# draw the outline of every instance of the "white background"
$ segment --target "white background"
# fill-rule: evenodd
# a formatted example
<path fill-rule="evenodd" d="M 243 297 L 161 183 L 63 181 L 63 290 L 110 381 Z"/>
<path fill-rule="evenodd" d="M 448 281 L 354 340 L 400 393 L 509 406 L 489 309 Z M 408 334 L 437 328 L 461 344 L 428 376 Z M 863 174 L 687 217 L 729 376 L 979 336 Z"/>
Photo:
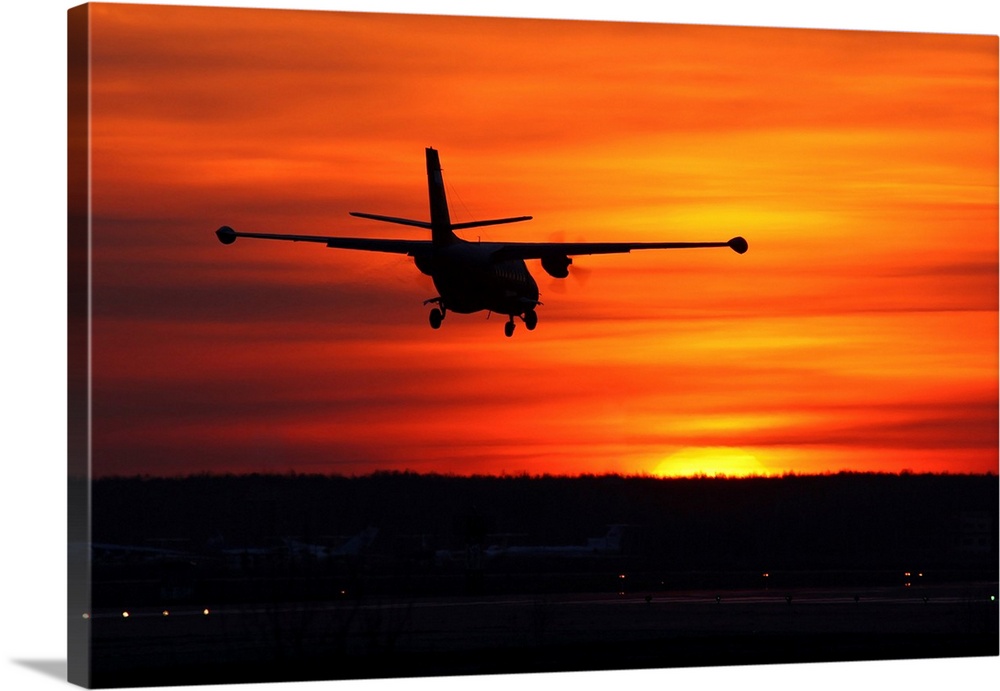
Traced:
<path fill-rule="evenodd" d="M 0 548 L 0 686 L 5 689 L 50 689 L 65 686 L 66 648 L 66 299 L 66 97 L 66 10 L 76 3 L 51 0 L 22 0 L 5 4 L 0 39 L 3 52 L 2 133 L 3 184 L 0 188 L 0 275 L 2 279 L 2 348 L 0 477 L 3 539 Z M 716 0 L 653 3 L 649 0 L 367 0 L 302 0 L 173 2 L 165 0 L 160 4 L 190 4 L 497 16 L 648 21 L 683 23 L 998 34 L 996 3 L 978 0 L 925 3 L 846 0 L 822 3 Z M 198 687 L 301 691 L 333 687 L 346 691 L 412 691 L 466 689 L 470 684 L 487 691 L 505 689 L 513 684 L 532 690 L 563 684 L 586 689 L 613 686 L 624 689 L 713 688 L 736 685 L 741 689 L 807 688 L 811 689 L 880 688 L 930 689 L 990 687 L 1000 676 L 1000 657 L 974 659 L 665 670 L 433 679 Z"/>

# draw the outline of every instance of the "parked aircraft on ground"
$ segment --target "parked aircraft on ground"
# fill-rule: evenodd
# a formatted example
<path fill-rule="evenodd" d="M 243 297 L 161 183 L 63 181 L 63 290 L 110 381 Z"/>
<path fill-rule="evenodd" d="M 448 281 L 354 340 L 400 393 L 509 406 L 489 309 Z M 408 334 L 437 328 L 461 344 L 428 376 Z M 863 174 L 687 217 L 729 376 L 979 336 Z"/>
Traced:
<path fill-rule="evenodd" d="M 585 545 L 492 545 L 486 549 L 487 557 L 505 556 L 514 557 L 582 557 L 613 554 L 620 552 L 624 525 L 611 525 L 605 536 L 588 538 Z"/>
<path fill-rule="evenodd" d="M 274 544 L 267 546 L 221 547 L 217 551 L 230 565 L 239 568 L 249 568 L 263 564 L 296 560 L 323 561 L 327 560 L 348 559 L 360 556 L 372 543 L 379 533 L 378 528 L 368 527 L 356 535 L 339 544 L 324 544 L 306 543 L 292 537 L 285 537 L 273 540 Z"/>
<path fill-rule="evenodd" d="M 197 557 L 193 552 L 172 549 L 143 546 L 102 543 L 91 543 L 90 548 L 92 561 L 99 564 L 116 563 L 162 562 L 180 560 L 191 560 Z M 71 550 L 81 548 L 75 544 L 70 546 Z"/>
<path fill-rule="evenodd" d="M 318 544 L 310 544 L 291 539 L 284 541 L 290 554 L 294 556 L 313 558 L 319 560 L 353 557 L 359 556 L 374 541 L 378 534 L 378 529 L 374 527 L 368 527 L 360 533 L 338 546 L 330 546 Z"/>
<path fill-rule="evenodd" d="M 619 554 L 622 549 L 622 541 L 625 525 L 618 524 L 609 526 L 609 530 L 604 536 L 588 538 L 585 545 L 512 545 L 507 543 L 510 536 L 504 535 L 500 543 L 492 544 L 484 549 L 477 545 L 470 545 L 464 550 L 438 550 L 434 555 L 439 562 L 461 560 L 469 560 L 470 549 L 476 558 L 493 559 L 502 557 L 517 558 L 546 557 L 571 558 L 605 556 Z"/>

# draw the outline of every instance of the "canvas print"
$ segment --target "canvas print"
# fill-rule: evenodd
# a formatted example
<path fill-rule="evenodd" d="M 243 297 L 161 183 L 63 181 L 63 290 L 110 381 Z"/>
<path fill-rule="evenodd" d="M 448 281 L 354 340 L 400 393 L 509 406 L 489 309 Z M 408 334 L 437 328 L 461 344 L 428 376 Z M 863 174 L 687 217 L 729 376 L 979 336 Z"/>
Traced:
<path fill-rule="evenodd" d="M 998 649 L 998 41 L 997 36 L 788 29 L 92 3 L 69 10 L 69 677 L 76 685 L 110 687 L 997 656 Z"/>

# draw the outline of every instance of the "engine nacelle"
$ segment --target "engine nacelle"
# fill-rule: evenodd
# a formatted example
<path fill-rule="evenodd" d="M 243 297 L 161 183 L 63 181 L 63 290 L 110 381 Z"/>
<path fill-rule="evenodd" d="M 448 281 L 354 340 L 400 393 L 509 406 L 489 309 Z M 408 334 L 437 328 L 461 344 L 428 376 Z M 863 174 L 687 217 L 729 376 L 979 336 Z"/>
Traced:
<path fill-rule="evenodd" d="M 572 263 L 572 259 L 565 255 L 547 255 L 541 259 L 542 266 L 549 275 L 556 278 L 566 278 L 569 274 L 569 267 Z"/>
<path fill-rule="evenodd" d="M 426 255 L 419 254 L 414 256 L 414 262 L 417 268 L 424 274 L 429 276 L 433 276 L 435 266 L 434 257 L 428 254 Z"/>

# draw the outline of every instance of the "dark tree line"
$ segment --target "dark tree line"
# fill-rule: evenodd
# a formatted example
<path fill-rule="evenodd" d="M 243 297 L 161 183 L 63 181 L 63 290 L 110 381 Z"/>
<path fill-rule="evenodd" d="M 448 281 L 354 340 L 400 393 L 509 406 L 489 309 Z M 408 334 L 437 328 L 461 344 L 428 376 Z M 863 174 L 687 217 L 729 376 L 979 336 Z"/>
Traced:
<path fill-rule="evenodd" d="M 604 534 L 612 523 L 628 525 L 622 553 L 659 569 L 814 569 L 891 568 L 910 563 L 919 568 L 991 568 L 997 565 L 998 482 L 996 476 L 844 473 L 833 475 L 735 479 L 664 479 L 610 475 L 570 477 L 555 476 L 471 477 L 382 472 L 360 477 L 305 475 L 201 475 L 182 478 L 106 478 L 93 482 L 93 541 L 130 545 L 172 545 L 199 551 L 210 545 L 253 546 L 288 537 L 334 543 L 373 525 L 380 530 L 372 551 L 384 557 L 403 558 L 422 550 L 461 549 L 473 540 L 484 544 L 575 545 Z"/>

